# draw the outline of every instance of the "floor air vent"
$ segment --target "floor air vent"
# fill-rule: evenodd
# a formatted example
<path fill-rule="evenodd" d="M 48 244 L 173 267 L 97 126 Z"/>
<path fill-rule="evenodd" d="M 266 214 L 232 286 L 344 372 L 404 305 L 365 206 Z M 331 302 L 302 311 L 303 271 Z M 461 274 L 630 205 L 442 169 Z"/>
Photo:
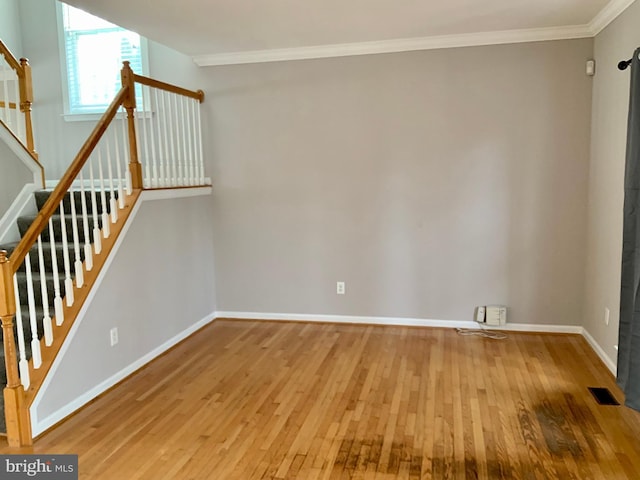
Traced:
<path fill-rule="evenodd" d="M 600 387 L 588 387 L 588 389 L 591 393 L 597 402 L 601 405 L 620 405 L 619 403 L 612 394 L 609 389 Z"/>

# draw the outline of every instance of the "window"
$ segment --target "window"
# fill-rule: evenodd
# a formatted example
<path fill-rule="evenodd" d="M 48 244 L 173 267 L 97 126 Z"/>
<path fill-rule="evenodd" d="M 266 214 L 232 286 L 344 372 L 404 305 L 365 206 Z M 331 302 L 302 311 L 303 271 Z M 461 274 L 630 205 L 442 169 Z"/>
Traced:
<path fill-rule="evenodd" d="M 138 34 L 124 29 L 102 19 L 61 2 L 59 6 L 61 29 L 61 50 L 64 61 L 67 87 L 66 98 L 66 114 L 92 114 L 104 112 L 121 87 L 120 73 L 123 61 L 128 60 L 134 72 L 141 74 L 147 73 L 143 67 L 143 42 Z"/>

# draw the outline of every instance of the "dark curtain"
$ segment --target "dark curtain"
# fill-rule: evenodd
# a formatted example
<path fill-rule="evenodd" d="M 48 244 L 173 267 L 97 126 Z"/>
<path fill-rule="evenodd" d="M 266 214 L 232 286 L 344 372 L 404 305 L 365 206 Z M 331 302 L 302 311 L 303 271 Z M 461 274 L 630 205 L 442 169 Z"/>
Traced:
<path fill-rule="evenodd" d="M 619 333 L 617 375 L 617 382 L 625 393 L 626 405 L 640 411 L 640 239 L 640 47 L 633 55 L 631 66 L 631 82 L 624 189 L 624 218 Z"/>

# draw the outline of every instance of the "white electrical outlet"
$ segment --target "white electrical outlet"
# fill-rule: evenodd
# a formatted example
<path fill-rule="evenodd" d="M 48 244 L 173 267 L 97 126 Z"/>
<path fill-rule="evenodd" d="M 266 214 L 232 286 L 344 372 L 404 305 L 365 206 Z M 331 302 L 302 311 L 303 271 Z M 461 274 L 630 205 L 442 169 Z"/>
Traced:
<path fill-rule="evenodd" d="M 606 325 L 609 325 L 610 313 L 610 312 L 609 308 L 605 308 L 605 313 L 604 320 Z"/>
<path fill-rule="evenodd" d="M 346 291 L 346 289 L 345 282 L 338 281 L 336 285 L 336 293 L 340 295 L 344 295 Z"/>
<path fill-rule="evenodd" d="M 118 343 L 118 331 L 117 327 L 115 327 L 110 330 L 110 341 L 112 347 Z"/>

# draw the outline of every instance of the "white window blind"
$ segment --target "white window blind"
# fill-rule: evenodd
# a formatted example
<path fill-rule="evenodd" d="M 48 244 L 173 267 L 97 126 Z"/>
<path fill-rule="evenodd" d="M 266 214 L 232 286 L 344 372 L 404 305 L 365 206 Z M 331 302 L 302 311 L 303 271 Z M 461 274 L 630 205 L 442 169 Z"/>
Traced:
<path fill-rule="evenodd" d="M 138 34 L 124 29 L 102 19 L 66 4 L 61 4 L 62 9 L 63 37 L 68 89 L 68 113 L 75 114 L 102 113 L 113 99 L 121 87 L 120 73 L 123 61 L 128 60 L 135 73 L 143 74 L 141 39 Z M 140 102 L 140 89 L 137 88 L 137 101 Z"/>

